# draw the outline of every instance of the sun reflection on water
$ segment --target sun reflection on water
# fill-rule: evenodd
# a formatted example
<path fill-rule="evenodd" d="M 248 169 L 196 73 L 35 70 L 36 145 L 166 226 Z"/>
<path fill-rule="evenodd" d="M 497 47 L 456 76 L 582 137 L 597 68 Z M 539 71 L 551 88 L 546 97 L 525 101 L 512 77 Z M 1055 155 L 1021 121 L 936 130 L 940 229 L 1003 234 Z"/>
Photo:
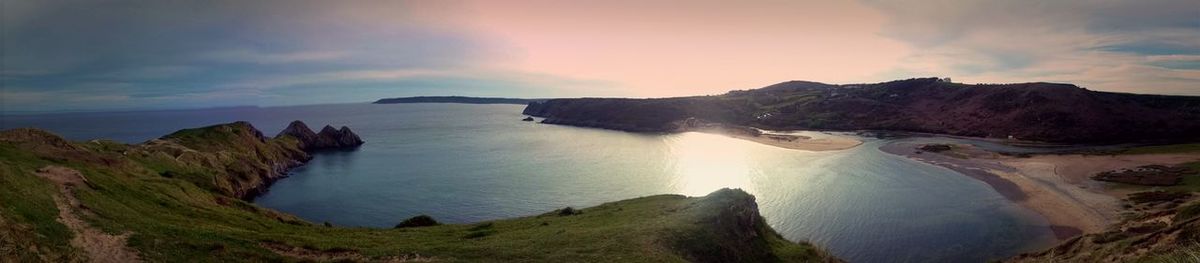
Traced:
<path fill-rule="evenodd" d="M 670 138 L 671 159 L 673 158 L 673 169 L 676 175 L 673 185 L 677 193 L 692 196 L 701 196 L 721 188 L 740 188 L 753 193 L 750 177 L 751 170 L 748 158 L 748 142 L 722 136 L 710 134 L 692 132 L 677 135 Z"/>

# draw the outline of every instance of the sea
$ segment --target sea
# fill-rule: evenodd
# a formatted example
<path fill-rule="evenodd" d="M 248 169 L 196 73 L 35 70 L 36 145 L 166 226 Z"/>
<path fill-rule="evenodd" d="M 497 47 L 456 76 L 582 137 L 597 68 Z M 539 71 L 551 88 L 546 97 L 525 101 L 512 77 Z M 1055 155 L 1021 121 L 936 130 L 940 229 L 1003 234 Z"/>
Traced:
<path fill-rule="evenodd" d="M 902 140 L 949 141 L 1016 151 L 1036 150 L 960 138 L 891 138 L 857 137 L 865 143 L 851 149 L 819 152 L 786 149 L 705 133 L 648 134 L 523 122 L 522 105 L 426 104 L 369 104 L 365 103 L 276 107 L 245 107 L 187 110 L 3 115 L 0 128 L 33 127 L 46 129 L 72 140 L 110 139 L 137 144 L 182 129 L 246 120 L 271 137 L 293 120 L 302 120 L 316 131 L 325 125 L 348 126 L 367 142 L 355 151 L 318 152 L 311 162 L 290 172 L 290 176 L 278 181 L 253 202 L 257 205 L 290 213 L 315 223 L 328 222 L 337 226 L 387 228 L 407 218 L 424 213 L 444 223 L 466 223 L 535 215 L 566 207 L 583 208 L 625 199 L 664 194 L 702 196 L 721 188 L 740 188 L 754 195 L 766 222 L 788 240 L 810 242 L 849 262 L 984 262 L 1044 248 L 1056 242 L 1044 218 L 1005 199 L 985 183 L 947 169 L 879 151 L 881 146 Z M 813 137 L 832 136 L 826 132 L 802 131 L 794 133 Z"/>

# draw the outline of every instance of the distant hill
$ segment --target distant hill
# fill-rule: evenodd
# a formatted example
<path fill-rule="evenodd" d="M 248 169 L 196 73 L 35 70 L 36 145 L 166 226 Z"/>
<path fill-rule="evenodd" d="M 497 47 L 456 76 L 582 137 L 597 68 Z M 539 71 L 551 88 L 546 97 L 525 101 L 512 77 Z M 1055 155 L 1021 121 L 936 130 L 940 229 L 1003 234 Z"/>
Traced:
<path fill-rule="evenodd" d="M 959 84 L 935 78 L 919 78 L 878 83 L 839 85 L 800 81 L 789 81 L 758 89 L 734 91 L 722 95 L 651 99 L 592 98 L 572 99 L 556 99 L 531 104 L 524 110 L 524 114 L 546 118 L 543 122 L 548 123 L 647 132 L 671 132 L 680 130 L 680 124 L 690 118 L 711 122 L 783 130 L 808 129 L 831 130 L 889 130 L 1064 143 L 1111 143 L 1200 141 L 1200 97 L 1131 94 L 1092 91 L 1069 84 L 1042 83 L 998 84 Z"/>
<path fill-rule="evenodd" d="M 419 96 L 417 97 L 387 98 L 375 101 L 374 104 L 388 104 L 411 103 L 453 103 L 476 104 L 513 104 L 526 105 L 532 102 L 543 102 L 547 99 L 530 99 L 508 98 L 464 97 L 466 96 Z"/>

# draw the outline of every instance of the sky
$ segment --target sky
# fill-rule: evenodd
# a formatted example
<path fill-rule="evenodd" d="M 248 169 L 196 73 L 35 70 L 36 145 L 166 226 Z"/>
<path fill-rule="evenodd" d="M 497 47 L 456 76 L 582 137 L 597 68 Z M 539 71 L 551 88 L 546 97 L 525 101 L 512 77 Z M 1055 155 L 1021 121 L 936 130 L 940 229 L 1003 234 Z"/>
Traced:
<path fill-rule="evenodd" d="M 1099 0 L 1027 1 L 948 0 L 944 1 L 706 1 L 619 0 L 605 1 L 469 1 L 314 1 L 292 0 L 232 1 L 141 1 L 3 0 L 0 78 L 0 108 L 3 112 L 196 108 L 251 105 L 262 106 L 362 102 L 388 97 L 431 95 L 457 95 L 537 98 L 560 97 L 658 97 L 718 94 L 731 90 L 757 88 L 791 79 L 840 84 L 877 82 L 917 77 L 948 77 L 963 83 L 1063 82 L 1103 91 L 1200 96 L 1200 2 L 1189 0 L 1111 1 Z"/>

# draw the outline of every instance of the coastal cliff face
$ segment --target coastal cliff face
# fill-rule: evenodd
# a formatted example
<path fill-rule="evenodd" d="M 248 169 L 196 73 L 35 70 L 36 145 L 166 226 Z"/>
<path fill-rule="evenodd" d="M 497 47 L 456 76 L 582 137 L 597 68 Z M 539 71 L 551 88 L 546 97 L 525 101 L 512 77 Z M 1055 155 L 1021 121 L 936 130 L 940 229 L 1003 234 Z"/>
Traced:
<path fill-rule="evenodd" d="M 713 122 L 780 130 L 808 129 L 829 130 L 890 130 L 1065 143 L 1173 142 L 1200 140 L 1200 97 L 1127 94 L 1091 91 L 1068 84 L 1040 83 L 968 85 L 943 81 L 935 78 L 924 78 L 869 84 L 837 85 L 799 81 L 785 82 L 758 89 L 732 92 L 723 95 L 654 99 L 612 99 L 602 98 L 556 99 L 527 105 L 524 114 L 545 118 L 544 123 L 593 127 L 640 132 L 670 132 L 678 130 L 677 122 L 690 118 Z"/>
<path fill-rule="evenodd" d="M 124 154 L 158 163 L 168 163 L 177 168 L 159 172 L 165 177 L 179 177 L 205 187 L 237 198 L 250 199 L 263 192 L 272 182 L 286 176 L 289 169 L 302 165 L 312 158 L 308 153 L 315 150 L 354 147 L 362 144 L 361 140 L 347 128 L 314 134 L 307 127 L 303 122 L 295 121 L 276 138 L 268 138 L 260 131 L 247 122 L 239 122 L 182 130 L 142 144 L 132 146 Z M 196 176 L 201 174 L 212 174 L 216 177 Z"/>
<path fill-rule="evenodd" d="M 466 225 L 454 224 L 398 229 L 346 228 L 309 223 L 293 216 L 254 205 L 242 199 L 281 176 L 285 170 L 311 158 L 300 146 L 301 140 L 289 135 L 268 138 L 248 123 L 240 122 L 179 131 L 145 143 L 132 145 L 104 140 L 73 142 L 37 129 L 17 129 L 0 132 L 0 258 L 21 262 L 78 262 L 110 258 L 113 253 L 152 262 L 184 262 L 375 261 L 398 262 L 408 261 L 671 262 L 839 262 L 810 244 L 785 241 L 762 220 L 753 196 L 739 190 L 724 189 L 704 197 L 660 195 L 613 202 L 568 213 L 554 213 Z"/>

